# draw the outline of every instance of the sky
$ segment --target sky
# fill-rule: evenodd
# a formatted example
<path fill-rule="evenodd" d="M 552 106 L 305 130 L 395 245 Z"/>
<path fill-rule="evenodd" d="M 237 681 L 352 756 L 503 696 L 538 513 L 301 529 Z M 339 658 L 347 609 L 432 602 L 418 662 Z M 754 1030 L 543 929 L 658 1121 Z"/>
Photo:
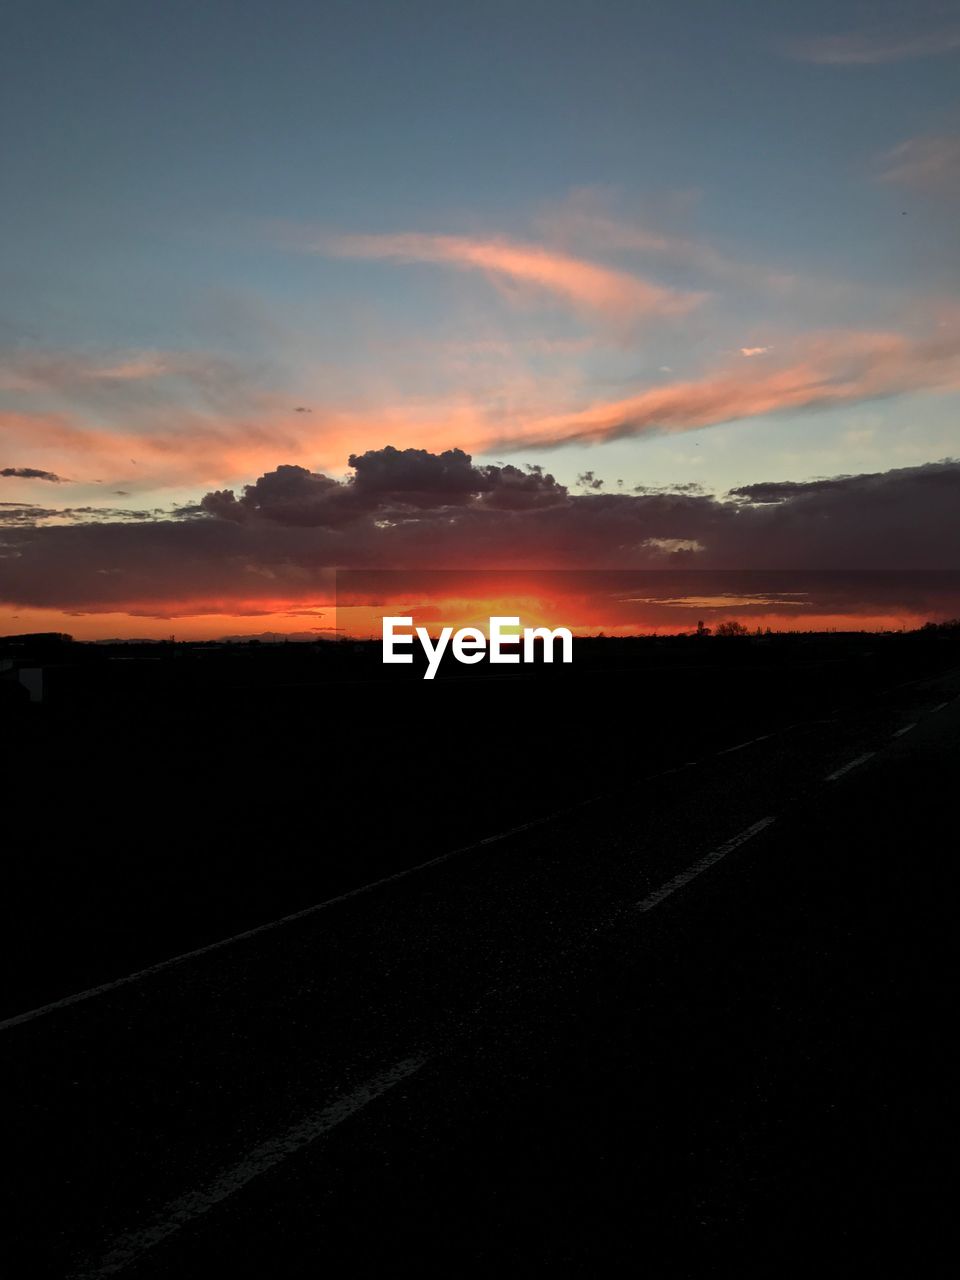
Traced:
<path fill-rule="evenodd" d="M 403 2 L 11 0 L 0 57 L 0 127 L 4 159 L 0 224 L 0 631 L 60 629 L 78 635 L 229 634 L 325 627 L 332 570 L 356 566 L 623 567 L 956 569 L 960 376 L 957 221 L 960 210 L 960 4 L 681 2 Z"/>

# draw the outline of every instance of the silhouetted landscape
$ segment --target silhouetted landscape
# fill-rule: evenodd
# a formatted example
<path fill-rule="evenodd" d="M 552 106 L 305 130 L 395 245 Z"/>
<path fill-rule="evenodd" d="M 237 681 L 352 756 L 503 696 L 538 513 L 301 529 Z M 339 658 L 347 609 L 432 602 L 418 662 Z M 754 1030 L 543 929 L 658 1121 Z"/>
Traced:
<path fill-rule="evenodd" d="M 10 754 L 6 777 L 22 835 L 9 843 L 4 929 L 10 974 L 4 1013 L 12 1013 L 261 923 L 582 800 L 628 789 L 649 772 L 681 764 L 729 743 L 862 705 L 897 681 L 935 674 L 960 661 L 960 625 L 941 623 L 911 633 L 865 634 L 695 635 L 576 639 L 573 665 L 507 667 L 443 665 L 434 684 L 422 681 L 423 665 L 384 667 L 377 641 L 80 644 L 58 634 L 0 638 L 0 690 Z M 29 816 L 43 814 L 43 854 L 38 858 Z"/>
<path fill-rule="evenodd" d="M 836 1241 L 851 1267 L 884 1219 L 889 1253 L 916 1252 L 915 1228 L 942 1212 L 931 1165 L 914 1166 L 916 1133 L 939 1124 L 949 922 L 943 853 L 952 846 L 960 628 L 947 623 L 903 633 L 705 635 L 577 639 L 572 666 L 446 668 L 429 684 L 417 668 L 384 668 L 372 642 L 79 644 L 59 635 L 2 639 L 8 830 L 3 932 L 7 958 L 8 1091 L 29 1087 L 34 1103 L 8 1122 L 8 1148 L 19 1176 L 8 1200 L 39 1275 L 270 1273 L 274 1265 L 388 1268 L 397 1250 L 426 1267 L 565 1266 L 590 1275 L 634 1260 L 638 1220 L 649 1248 L 672 1248 L 679 1274 L 708 1274 L 716 1256 L 764 1256 L 798 1235 L 797 1257 Z M 366 1204 L 376 1204 L 382 1231 L 366 1232 Z M 39 1231 L 51 1205 L 59 1228 Z"/>

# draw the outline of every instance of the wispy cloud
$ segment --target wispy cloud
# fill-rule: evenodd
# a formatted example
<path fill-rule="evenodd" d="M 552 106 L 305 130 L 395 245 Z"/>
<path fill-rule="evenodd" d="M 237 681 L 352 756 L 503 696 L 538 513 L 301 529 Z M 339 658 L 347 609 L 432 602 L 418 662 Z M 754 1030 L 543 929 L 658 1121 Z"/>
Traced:
<path fill-rule="evenodd" d="M 127 409 L 134 404 L 147 402 L 154 396 L 188 392 L 195 400 L 221 404 L 249 397 L 259 371 L 230 358 L 201 351 L 133 351 L 96 354 L 88 352 L 20 349 L 0 350 L 0 391 L 10 393 L 45 391 L 74 398 L 100 398 L 104 403 L 121 404 Z"/>
<path fill-rule="evenodd" d="M 793 348 L 792 359 L 773 362 L 755 360 L 699 378 L 655 387 L 628 398 L 596 404 L 576 413 L 527 422 L 519 432 L 491 441 L 489 447 L 503 450 L 601 441 L 637 435 L 679 432 L 790 410 L 815 409 L 926 390 L 960 389 L 960 333 L 949 331 L 932 339 L 914 340 L 899 334 L 842 332 L 806 339 Z"/>
<path fill-rule="evenodd" d="M 264 395 L 241 405 L 201 406 L 167 398 L 108 419 L 68 400 L 62 410 L 48 408 L 41 397 L 26 396 L 24 409 L 0 414 L 0 447 L 5 465 L 23 475 L 28 468 L 137 492 L 201 483 L 222 484 L 281 460 L 316 467 L 337 467 L 348 454 L 395 439 L 407 446 L 440 450 L 456 446 L 486 453 L 685 431 L 786 411 L 814 410 L 914 392 L 960 389 L 960 321 L 955 314 L 937 312 L 927 336 L 847 330 L 816 333 L 794 340 L 779 334 L 776 344 L 729 349 L 724 363 L 683 379 L 665 371 L 631 394 L 589 402 L 589 376 L 580 369 L 563 378 L 512 378 L 498 366 L 474 383 L 462 375 L 432 393 L 409 395 L 384 384 L 376 397 L 340 394 L 337 399 L 315 396 L 313 413 L 301 415 L 296 399 Z"/>
<path fill-rule="evenodd" d="M 357 234 L 316 237 L 303 246 L 317 252 L 343 257 L 392 260 L 403 263 L 432 263 L 479 271 L 508 282 L 557 297 L 578 308 L 621 321 L 686 314 L 700 304 L 707 295 L 700 292 L 681 291 L 654 283 L 630 273 L 616 270 L 538 245 L 503 238 L 479 239 L 459 236 L 404 233 L 380 235 Z"/>
<path fill-rule="evenodd" d="M 927 191 L 960 191 L 960 134 L 909 138 L 879 157 L 879 175 L 881 181 Z"/>
<path fill-rule="evenodd" d="M 960 48 L 960 22 L 946 25 L 910 31 L 899 28 L 873 28 L 827 36 L 816 36 L 795 43 L 790 50 L 796 58 L 822 65 L 846 66 L 853 65 L 876 65 L 918 58 L 944 55 Z"/>
<path fill-rule="evenodd" d="M 109 354 L 19 348 L 0 352 L 0 389 L 7 407 L 0 408 L 0 443 L 13 470 L 40 469 L 50 475 L 68 475 L 81 485 L 97 480 L 162 486 L 240 473 L 264 459 L 277 457 L 277 449 L 301 452 L 310 436 L 310 416 L 296 414 L 296 399 L 259 383 L 260 368 L 203 352 L 113 352 Z"/>
<path fill-rule="evenodd" d="M 0 444 L 8 455 L 40 455 L 49 462 L 48 476 L 66 470 L 80 483 L 91 483 L 103 476 L 110 481 L 146 482 L 153 488 L 240 474 L 279 452 L 294 456 L 310 455 L 309 443 L 288 422 L 254 423 L 226 418 L 221 420 L 184 412 L 172 420 L 168 413 L 137 430 L 112 429 L 93 424 L 73 413 L 0 412 Z"/>
<path fill-rule="evenodd" d="M 554 240 L 595 251 L 634 253 L 661 259 L 672 266 L 694 271 L 719 280 L 787 294 L 801 283 L 801 278 L 794 273 L 750 261 L 698 239 L 660 230 L 635 219 L 614 216 L 609 209 L 610 193 L 600 189 L 583 189 L 575 192 L 562 204 L 540 218 L 539 223 Z"/>

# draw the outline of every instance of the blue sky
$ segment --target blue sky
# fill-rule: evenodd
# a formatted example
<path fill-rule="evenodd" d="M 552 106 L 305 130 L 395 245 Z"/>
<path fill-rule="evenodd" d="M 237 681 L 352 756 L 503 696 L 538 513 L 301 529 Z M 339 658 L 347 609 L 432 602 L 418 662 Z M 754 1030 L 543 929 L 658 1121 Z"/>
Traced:
<path fill-rule="evenodd" d="M 0 464 L 50 470 L 70 482 L 57 496 L 106 506 L 119 492 L 147 505 L 176 503 L 291 462 L 343 475 L 349 453 L 383 446 L 464 447 L 481 457 L 542 464 L 571 486 L 588 469 L 614 487 L 698 482 L 707 488 L 912 465 L 957 453 L 958 252 L 960 7 L 945 4 L 619 3 L 167 3 L 30 3 L 8 5 L 0 72 L 5 176 L 0 257 Z M 15 498 L 50 501 L 43 481 L 23 479 Z"/>

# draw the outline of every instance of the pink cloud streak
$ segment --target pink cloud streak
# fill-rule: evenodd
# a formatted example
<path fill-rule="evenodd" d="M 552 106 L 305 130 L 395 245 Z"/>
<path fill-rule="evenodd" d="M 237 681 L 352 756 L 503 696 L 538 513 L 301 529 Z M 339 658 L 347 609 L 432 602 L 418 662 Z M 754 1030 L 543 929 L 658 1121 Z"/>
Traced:
<path fill-rule="evenodd" d="M 488 453 L 697 429 L 784 411 L 810 410 L 923 391 L 960 389 L 960 330 L 956 318 L 948 318 L 922 340 L 897 333 L 842 331 L 811 336 L 791 344 L 780 342 L 759 358 L 744 359 L 738 350 L 726 364 L 699 376 L 650 386 L 629 396 L 577 406 L 577 383 L 536 389 L 523 384 L 504 400 L 504 382 L 497 381 L 493 395 L 480 390 L 427 399 L 387 399 L 378 404 L 317 405 L 313 413 L 303 416 L 277 398 L 255 397 L 245 410 L 232 404 L 201 412 L 167 401 L 134 408 L 114 427 L 72 408 L 66 412 L 22 411 L 0 414 L 0 438 L 4 465 L 41 467 L 89 482 L 93 477 L 160 487 L 186 483 L 215 483 L 265 470 L 281 460 L 317 467 L 341 467 L 348 453 L 382 445 L 386 439 L 433 450 L 457 447 Z"/>
<path fill-rule="evenodd" d="M 596 404 L 578 412 L 531 421 L 518 431 L 484 443 L 485 450 L 553 446 L 576 442 L 595 442 L 632 435 L 686 431 L 782 411 L 826 407 L 925 390 L 954 390 L 960 388 L 960 335 L 954 332 L 919 342 L 894 333 L 847 333 L 823 335 L 799 344 L 793 362 L 773 365 L 765 361 L 740 362 L 737 368 L 650 389 L 630 397 Z"/>
<path fill-rule="evenodd" d="M 657 285 L 632 274 L 611 269 L 537 245 L 502 239 L 483 240 L 457 236 L 404 233 L 384 235 L 339 235 L 313 242 L 313 248 L 336 256 L 451 265 L 462 269 L 477 270 L 560 297 L 577 306 L 622 321 L 648 316 L 674 316 L 687 314 L 705 299 L 704 293 L 680 291 Z"/>

